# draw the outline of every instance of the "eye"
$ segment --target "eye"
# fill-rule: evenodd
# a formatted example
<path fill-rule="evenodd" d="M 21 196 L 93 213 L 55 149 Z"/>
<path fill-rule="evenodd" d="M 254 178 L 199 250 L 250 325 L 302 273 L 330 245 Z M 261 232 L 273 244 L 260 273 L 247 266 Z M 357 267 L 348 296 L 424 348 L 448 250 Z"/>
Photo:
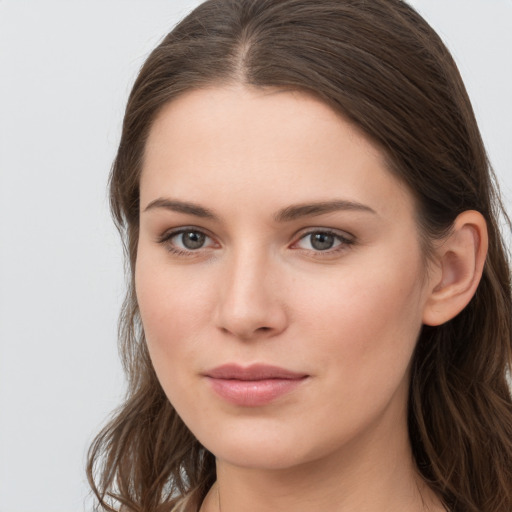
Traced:
<path fill-rule="evenodd" d="M 195 231 L 186 231 L 171 237 L 170 241 L 175 245 L 183 249 L 194 250 L 201 248 L 205 243 L 207 236 L 203 233 Z"/>
<path fill-rule="evenodd" d="M 169 251 L 174 253 L 181 254 L 193 252 L 213 246 L 214 242 L 210 237 L 201 231 L 195 229 L 185 228 L 178 230 L 168 232 L 161 237 L 158 241 L 160 243 L 165 244 Z"/>
<path fill-rule="evenodd" d="M 354 243 L 353 240 L 346 237 L 339 233 L 326 230 L 314 230 L 316 231 L 311 231 L 302 236 L 295 245 L 298 248 L 318 252 L 333 252 L 337 250 L 342 249 Z"/>

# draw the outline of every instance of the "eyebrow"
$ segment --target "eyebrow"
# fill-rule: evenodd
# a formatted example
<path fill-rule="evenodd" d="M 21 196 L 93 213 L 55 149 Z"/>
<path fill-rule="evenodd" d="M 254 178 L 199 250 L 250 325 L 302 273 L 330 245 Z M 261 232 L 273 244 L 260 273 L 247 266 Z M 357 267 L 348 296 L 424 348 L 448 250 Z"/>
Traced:
<path fill-rule="evenodd" d="M 317 216 L 338 211 L 359 211 L 371 213 L 377 215 L 377 213 L 370 207 L 361 203 L 345 200 L 333 200 L 306 204 L 292 205 L 281 210 L 276 214 L 275 219 L 278 222 L 288 222 L 303 217 Z"/>
<path fill-rule="evenodd" d="M 304 217 L 317 216 L 338 211 L 358 211 L 371 213 L 377 215 L 377 213 L 370 207 L 361 203 L 345 200 L 334 200 L 311 203 L 307 203 L 289 206 L 278 211 L 274 216 L 274 220 L 280 223 L 289 222 Z M 194 203 L 165 198 L 158 198 L 147 205 L 144 212 L 159 208 L 217 221 L 219 218 L 210 210 Z"/>
<path fill-rule="evenodd" d="M 210 210 L 194 203 L 186 202 L 164 198 L 158 198 L 148 204 L 144 210 L 146 212 L 154 209 L 161 208 L 177 212 L 196 216 L 201 218 L 205 218 L 213 220 L 217 220 L 217 216 Z"/>

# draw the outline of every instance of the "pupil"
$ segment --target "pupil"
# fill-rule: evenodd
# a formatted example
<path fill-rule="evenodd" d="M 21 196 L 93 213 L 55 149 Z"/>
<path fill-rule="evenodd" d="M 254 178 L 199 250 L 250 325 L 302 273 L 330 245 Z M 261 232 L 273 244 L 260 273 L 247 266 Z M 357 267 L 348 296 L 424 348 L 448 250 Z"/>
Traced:
<path fill-rule="evenodd" d="M 204 244 L 205 239 L 205 235 L 201 233 L 197 232 L 187 232 L 182 234 L 182 239 L 183 245 L 188 249 L 196 249 L 201 248 Z"/>
<path fill-rule="evenodd" d="M 311 236 L 311 243 L 312 247 L 318 250 L 327 250 L 331 248 L 334 244 L 334 236 L 329 234 L 323 233 L 318 233 Z"/>

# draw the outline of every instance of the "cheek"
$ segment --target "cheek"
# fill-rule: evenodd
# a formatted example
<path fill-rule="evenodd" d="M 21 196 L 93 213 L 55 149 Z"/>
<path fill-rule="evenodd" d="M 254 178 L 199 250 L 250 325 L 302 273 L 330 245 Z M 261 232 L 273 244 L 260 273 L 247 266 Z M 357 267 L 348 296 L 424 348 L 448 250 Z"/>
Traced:
<path fill-rule="evenodd" d="M 281 306 L 286 308 L 290 322 L 286 331 L 273 348 L 275 354 L 291 353 L 320 371 L 326 368 L 330 380 L 341 379 L 347 389 L 359 389 L 362 394 L 375 391 L 375 387 L 396 383 L 406 371 L 421 325 L 421 258 L 408 250 L 400 254 L 371 254 L 367 260 L 355 259 L 356 263 L 317 271 L 303 272 L 291 267 L 276 274 L 275 292 Z M 149 351 L 156 371 L 166 391 L 177 386 L 210 355 L 212 346 L 221 341 L 213 323 L 213 311 L 219 299 L 219 288 L 223 284 L 210 265 L 171 266 L 165 257 L 141 250 L 138 256 L 135 279 L 137 297 Z"/>
<path fill-rule="evenodd" d="M 135 279 L 137 299 L 149 354 L 158 379 L 168 399 L 183 418 L 195 418 L 199 411 L 195 411 L 196 398 L 190 395 L 195 383 L 194 378 L 198 369 L 198 354 L 202 354 L 200 340 L 205 337 L 198 334 L 203 331 L 205 317 L 208 313 L 206 307 L 210 300 L 207 286 L 198 287 L 198 283 L 183 278 L 183 272 L 175 271 L 171 272 L 168 265 L 157 266 L 154 261 L 145 260 L 143 257 L 138 260 Z M 192 421 L 195 425 L 200 419 L 200 415 Z"/>
<path fill-rule="evenodd" d="M 151 259 L 141 253 L 136 265 L 135 281 L 136 293 L 147 344 L 157 375 L 165 375 L 172 365 L 178 371 L 187 365 L 181 364 L 192 360 L 201 336 L 199 334 L 204 329 L 206 320 L 211 317 L 209 309 L 214 302 L 208 281 L 199 277 L 194 279 L 189 273 L 179 269 L 173 269 L 165 261 L 161 263 L 156 259 Z"/>
<path fill-rule="evenodd" d="M 350 272 L 344 272 L 336 279 L 327 280 L 322 287 L 302 287 L 309 292 L 304 293 L 300 300 L 302 304 L 302 329 L 310 333 L 316 344 L 316 356 L 326 368 L 330 368 L 332 379 L 342 379 L 349 389 L 357 390 L 357 395 L 362 396 L 370 392 L 379 392 L 379 387 L 395 386 L 406 374 L 421 326 L 422 310 L 422 291 L 418 277 L 421 271 L 420 259 L 396 258 L 392 265 L 388 262 L 385 268 L 369 265 L 362 265 L 360 270 L 354 267 Z"/>

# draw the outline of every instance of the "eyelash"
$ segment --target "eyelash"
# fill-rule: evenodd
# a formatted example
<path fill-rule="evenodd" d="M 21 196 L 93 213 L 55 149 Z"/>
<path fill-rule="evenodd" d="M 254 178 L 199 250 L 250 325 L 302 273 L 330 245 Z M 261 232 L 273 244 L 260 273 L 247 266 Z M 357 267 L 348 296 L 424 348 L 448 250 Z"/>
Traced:
<path fill-rule="evenodd" d="M 295 249 L 311 253 L 318 257 L 327 257 L 347 250 L 357 242 L 353 237 L 349 237 L 331 229 L 314 228 L 302 233 L 296 241 L 291 246 L 292 248 L 308 237 L 318 234 L 332 236 L 339 243 L 333 248 L 329 248 L 324 250 L 320 250 L 297 248 Z M 157 240 L 158 243 L 164 245 L 169 252 L 178 256 L 191 256 L 198 255 L 204 247 L 200 247 L 196 249 L 182 249 L 177 247 L 171 243 L 172 239 L 185 233 L 195 233 L 211 240 L 213 239 L 201 229 L 190 227 L 184 227 L 164 233 Z"/>
<path fill-rule="evenodd" d="M 198 254 L 205 247 L 201 247 L 195 250 L 191 249 L 182 249 L 177 247 L 171 243 L 171 240 L 176 237 L 185 233 L 195 233 L 199 234 L 203 236 L 207 239 L 213 239 L 202 230 L 197 228 L 191 227 L 184 227 L 175 230 L 169 231 L 160 236 L 157 240 L 158 243 L 164 245 L 167 250 L 171 253 L 178 256 L 193 256 Z"/>
<path fill-rule="evenodd" d="M 300 235 L 297 241 L 293 243 L 292 247 L 295 246 L 308 237 L 319 234 L 323 235 L 332 236 L 334 239 L 334 243 L 339 242 L 334 247 L 323 250 L 305 249 L 297 248 L 297 250 L 302 250 L 315 255 L 315 257 L 327 257 L 335 255 L 348 249 L 355 244 L 355 239 L 339 232 L 329 229 L 316 228 L 314 229 L 310 229 Z"/>

